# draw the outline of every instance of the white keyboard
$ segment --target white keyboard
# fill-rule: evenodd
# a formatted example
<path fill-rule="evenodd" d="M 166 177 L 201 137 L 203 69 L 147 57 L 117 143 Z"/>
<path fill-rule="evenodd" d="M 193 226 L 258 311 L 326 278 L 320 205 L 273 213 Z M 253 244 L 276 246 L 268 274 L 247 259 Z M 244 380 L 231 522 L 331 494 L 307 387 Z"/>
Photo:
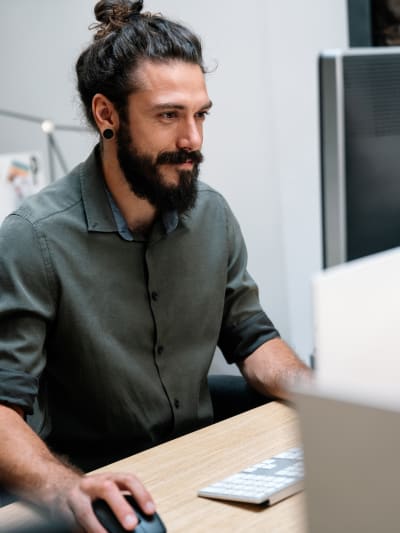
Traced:
<path fill-rule="evenodd" d="M 260 504 L 265 503 L 271 505 L 303 489 L 304 472 L 303 465 L 303 452 L 301 448 L 291 448 L 219 481 L 211 484 L 199 490 L 198 495 L 204 497 Z"/>

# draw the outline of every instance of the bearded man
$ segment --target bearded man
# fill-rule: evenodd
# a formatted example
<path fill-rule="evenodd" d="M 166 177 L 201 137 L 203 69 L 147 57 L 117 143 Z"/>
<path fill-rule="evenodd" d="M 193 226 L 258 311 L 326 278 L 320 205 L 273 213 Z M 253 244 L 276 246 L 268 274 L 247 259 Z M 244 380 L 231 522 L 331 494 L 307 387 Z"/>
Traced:
<path fill-rule="evenodd" d="M 96 32 L 93 43 L 80 55 L 76 67 L 79 91 L 88 121 L 99 134 L 99 143 L 86 160 L 65 177 L 29 199 L 3 223 L 0 233 L 0 388 L 0 478 L 13 490 L 73 515 L 88 532 L 99 528 L 90 503 L 99 496 L 107 501 L 125 528 L 133 528 L 137 521 L 120 490 L 130 491 L 145 512 L 154 512 L 154 501 L 135 476 L 121 473 L 83 476 L 84 472 L 212 423 L 213 413 L 206 377 L 217 345 L 229 363 L 236 363 L 249 384 L 261 393 L 286 398 L 288 383 L 310 372 L 284 342 L 259 304 L 257 286 L 246 270 L 246 247 L 238 224 L 223 196 L 197 179 L 202 158 L 203 124 L 212 105 L 206 86 L 200 39 L 185 27 L 156 14 L 142 13 L 142 2 L 103 0 L 95 4 Z"/>

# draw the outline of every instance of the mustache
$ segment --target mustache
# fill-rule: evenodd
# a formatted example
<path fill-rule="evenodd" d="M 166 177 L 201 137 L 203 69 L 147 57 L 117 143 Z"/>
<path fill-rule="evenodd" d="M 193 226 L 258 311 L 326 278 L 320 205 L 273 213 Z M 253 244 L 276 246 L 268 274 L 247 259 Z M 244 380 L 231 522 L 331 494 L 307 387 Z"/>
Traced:
<path fill-rule="evenodd" d="M 198 164 L 202 162 L 205 159 L 200 151 L 193 151 L 179 150 L 174 152 L 163 152 L 158 155 L 155 163 L 158 165 L 167 164 L 182 164 L 188 161 Z"/>

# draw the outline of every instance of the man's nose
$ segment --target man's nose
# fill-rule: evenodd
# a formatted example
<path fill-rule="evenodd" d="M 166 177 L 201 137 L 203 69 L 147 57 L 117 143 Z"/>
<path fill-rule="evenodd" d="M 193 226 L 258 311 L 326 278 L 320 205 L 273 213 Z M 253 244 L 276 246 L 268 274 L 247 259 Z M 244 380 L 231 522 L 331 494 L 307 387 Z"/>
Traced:
<path fill-rule="evenodd" d="M 177 148 L 182 149 L 189 151 L 193 151 L 200 150 L 202 145 L 203 138 L 202 131 L 202 127 L 194 120 L 190 120 L 184 123 L 179 131 L 179 135 L 177 141 Z"/>

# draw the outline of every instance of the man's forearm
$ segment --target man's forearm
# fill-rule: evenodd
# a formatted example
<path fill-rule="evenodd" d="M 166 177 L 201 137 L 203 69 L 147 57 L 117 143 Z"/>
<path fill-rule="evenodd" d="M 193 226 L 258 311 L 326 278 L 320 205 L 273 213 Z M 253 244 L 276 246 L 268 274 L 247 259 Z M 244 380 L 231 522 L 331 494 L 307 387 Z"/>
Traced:
<path fill-rule="evenodd" d="M 239 367 L 246 380 L 258 391 L 265 394 L 272 395 L 284 399 L 289 399 L 292 386 L 298 381 L 303 380 L 310 380 L 312 376 L 311 370 L 300 360 L 289 346 L 282 340 L 278 338 L 269 341 L 263 344 L 241 363 Z"/>
<path fill-rule="evenodd" d="M 44 443 L 25 422 L 18 412 L 4 405 L 0 405 L 0 438 L 1 442 L 0 453 L 0 478 L 3 486 L 32 501 L 50 506 L 57 505 L 58 494 L 67 490 L 75 484 L 82 474 L 73 468 L 66 465 L 53 455 Z"/>

